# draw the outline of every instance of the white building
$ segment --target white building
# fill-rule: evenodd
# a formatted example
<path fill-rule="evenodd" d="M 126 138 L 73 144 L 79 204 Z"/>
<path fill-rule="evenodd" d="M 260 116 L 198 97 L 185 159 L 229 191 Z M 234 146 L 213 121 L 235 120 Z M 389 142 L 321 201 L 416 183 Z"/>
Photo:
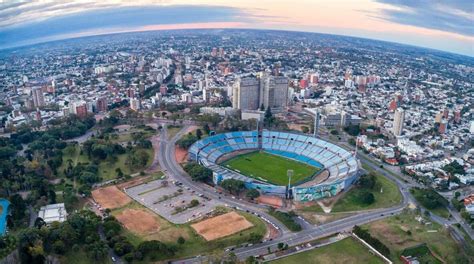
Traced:
<path fill-rule="evenodd" d="M 395 111 L 394 117 L 392 133 L 396 136 L 401 136 L 403 131 L 404 120 L 405 116 L 405 112 L 403 109 L 399 108 Z"/>
<path fill-rule="evenodd" d="M 50 224 L 54 222 L 62 222 L 66 221 L 67 217 L 67 211 L 66 211 L 64 203 L 59 203 L 61 204 L 53 204 L 41 207 L 37 217 L 39 217 L 44 220 L 46 224 Z"/>

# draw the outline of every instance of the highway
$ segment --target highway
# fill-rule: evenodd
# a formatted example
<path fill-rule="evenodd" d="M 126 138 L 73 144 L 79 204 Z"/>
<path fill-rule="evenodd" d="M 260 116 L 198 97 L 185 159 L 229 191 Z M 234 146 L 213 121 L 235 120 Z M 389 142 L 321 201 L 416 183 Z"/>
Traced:
<path fill-rule="evenodd" d="M 382 169 L 379 164 L 373 161 L 365 155 L 358 155 L 358 158 L 372 169 L 394 182 L 398 187 L 402 196 L 402 202 L 395 206 L 388 208 L 383 208 L 361 213 L 331 222 L 317 226 L 307 224 L 303 224 L 303 230 L 297 233 L 290 232 L 285 226 L 271 216 L 266 213 L 267 207 L 232 198 L 223 195 L 219 197 L 214 188 L 203 183 L 193 181 L 181 167 L 177 162 L 175 158 L 175 143 L 187 130 L 188 126 L 184 126 L 172 139 L 168 139 L 166 124 L 164 124 L 160 138 L 160 149 L 158 159 L 161 167 L 168 176 L 180 181 L 187 186 L 198 192 L 202 193 L 213 199 L 219 199 L 224 205 L 257 214 L 269 220 L 278 227 L 280 233 L 277 238 L 247 247 L 236 248 L 232 250 L 240 260 L 244 260 L 250 256 L 258 256 L 268 254 L 269 248 L 272 252 L 276 250 L 278 243 L 282 242 L 287 244 L 293 246 L 314 240 L 343 231 L 349 231 L 356 225 L 362 225 L 370 222 L 375 221 L 401 213 L 406 206 L 410 203 L 416 204 L 416 202 L 409 192 L 409 188 L 417 185 L 416 183 L 406 182 Z M 198 263 L 206 257 L 198 256 L 198 257 L 182 260 L 176 263 Z M 434 216 L 431 218 L 439 224 L 448 225 L 452 223 L 445 219 Z"/>

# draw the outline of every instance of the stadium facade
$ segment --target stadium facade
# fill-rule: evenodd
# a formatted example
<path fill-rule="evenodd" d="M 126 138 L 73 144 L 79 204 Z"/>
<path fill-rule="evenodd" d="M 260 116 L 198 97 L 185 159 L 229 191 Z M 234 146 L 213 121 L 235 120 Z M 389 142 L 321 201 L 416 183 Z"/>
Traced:
<path fill-rule="evenodd" d="M 292 133 L 263 130 L 259 131 L 242 131 L 225 133 L 211 136 L 196 142 L 189 148 L 189 160 L 195 161 L 213 170 L 213 182 L 218 185 L 222 180 L 232 178 L 244 181 L 247 188 L 256 189 L 265 194 L 277 195 L 291 197 L 296 201 L 312 201 L 335 196 L 340 192 L 347 189 L 358 178 L 360 165 L 355 156 L 350 152 L 338 146 L 323 140 L 307 135 Z M 243 153 L 258 150 L 263 151 L 310 165 L 321 169 L 316 175 L 296 184 L 288 189 L 288 186 L 281 186 L 272 184 L 261 178 L 257 179 L 246 176 L 220 165 L 221 160 Z"/>

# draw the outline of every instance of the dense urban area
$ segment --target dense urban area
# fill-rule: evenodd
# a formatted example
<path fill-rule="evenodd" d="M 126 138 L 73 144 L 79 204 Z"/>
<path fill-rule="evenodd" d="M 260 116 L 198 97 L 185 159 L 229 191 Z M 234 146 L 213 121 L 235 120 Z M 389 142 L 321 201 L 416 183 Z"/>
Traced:
<path fill-rule="evenodd" d="M 0 263 L 143 263 L 161 261 L 173 263 L 296 263 L 312 258 L 360 263 L 474 263 L 474 58 L 387 42 L 331 35 L 279 31 L 226 29 L 222 30 L 186 30 L 131 33 L 78 38 L 0 51 Z M 316 138 L 327 145 L 313 161 L 296 161 L 311 150 L 306 146 L 300 151 L 294 139 L 302 137 L 307 143 Z M 314 183 L 321 184 L 336 175 L 347 182 L 335 191 L 317 187 L 299 196 L 297 191 Z"/>

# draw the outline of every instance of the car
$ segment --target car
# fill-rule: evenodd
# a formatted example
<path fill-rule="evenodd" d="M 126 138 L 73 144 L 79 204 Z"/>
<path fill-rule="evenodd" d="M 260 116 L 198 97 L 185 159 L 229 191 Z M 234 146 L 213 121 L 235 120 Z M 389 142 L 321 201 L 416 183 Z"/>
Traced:
<path fill-rule="evenodd" d="M 113 262 L 116 262 L 116 260 L 114 256 L 112 256 L 111 259 Z"/>

